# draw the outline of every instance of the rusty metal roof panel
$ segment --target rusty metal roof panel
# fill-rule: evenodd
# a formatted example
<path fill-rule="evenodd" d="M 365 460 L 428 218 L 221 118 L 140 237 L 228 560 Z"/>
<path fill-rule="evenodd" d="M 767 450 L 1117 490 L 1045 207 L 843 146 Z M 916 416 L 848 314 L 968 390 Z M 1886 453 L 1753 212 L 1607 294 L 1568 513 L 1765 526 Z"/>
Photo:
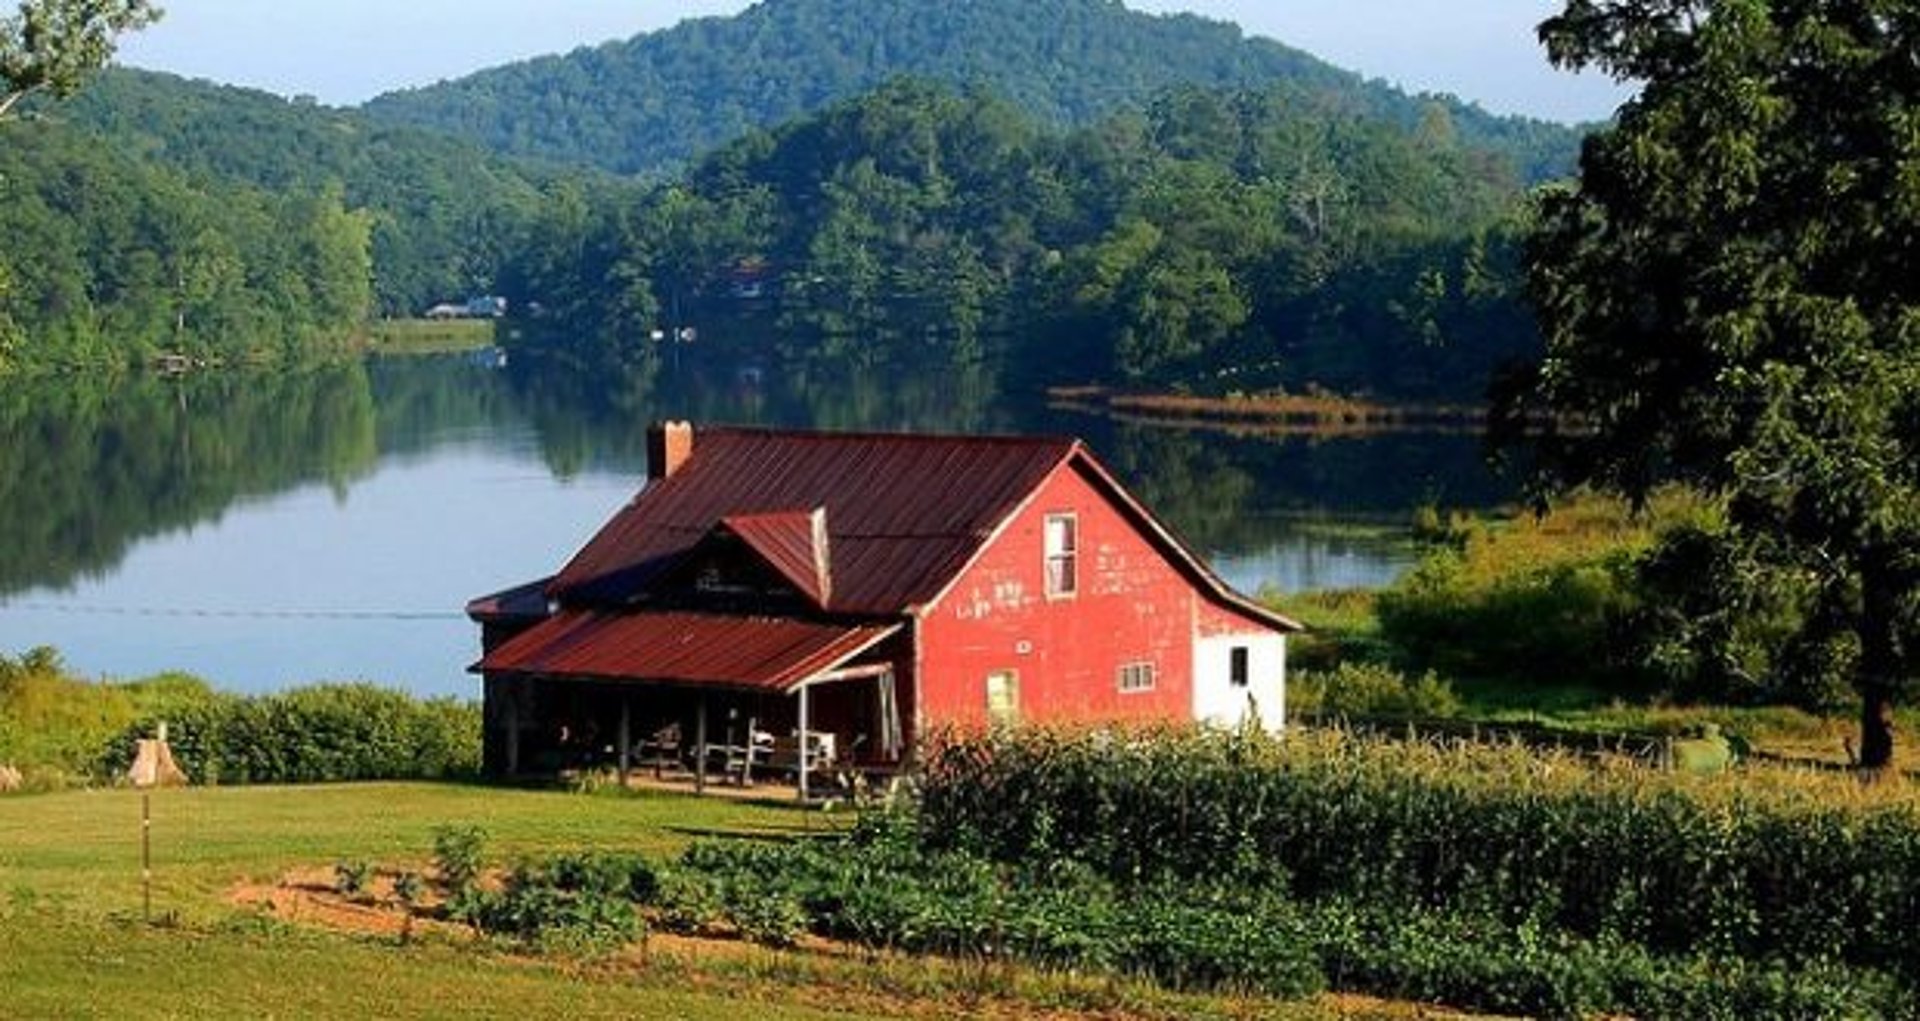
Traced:
<path fill-rule="evenodd" d="M 838 624 L 792 619 L 677 612 L 632 612 L 570 611 L 558 614 L 499 647 L 469 669 L 479 672 L 579 679 L 641 681 L 788 692 L 858 656 L 898 630 L 899 624 Z"/>
<path fill-rule="evenodd" d="M 466 614 L 475 621 L 537 620 L 546 616 L 549 610 L 546 592 L 552 578 L 541 578 L 512 588 L 473 599 L 466 606 Z"/>
<path fill-rule="evenodd" d="M 591 540 L 554 579 L 549 592 L 571 604 L 621 604 L 644 592 L 648 582 L 724 518 L 790 512 L 795 508 L 824 508 L 831 559 L 831 608 L 837 612 L 885 615 L 930 601 L 1010 513 L 1053 471 L 1080 449 L 1076 440 L 1055 438 L 853 434 L 731 429 L 695 430 L 691 456 L 672 476 L 649 485 Z"/>
<path fill-rule="evenodd" d="M 750 547 L 770 566 L 823 610 L 828 606 L 831 589 L 831 567 L 824 510 L 730 516 L 722 519 L 721 525 Z"/>

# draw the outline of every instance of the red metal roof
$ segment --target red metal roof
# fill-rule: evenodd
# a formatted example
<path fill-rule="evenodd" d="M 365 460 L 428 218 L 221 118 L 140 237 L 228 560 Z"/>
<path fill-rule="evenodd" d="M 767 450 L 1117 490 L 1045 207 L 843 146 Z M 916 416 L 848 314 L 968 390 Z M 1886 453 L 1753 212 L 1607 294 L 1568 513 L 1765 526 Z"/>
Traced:
<path fill-rule="evenodd" d="M 825 508 L 831 557 L 831 610 L 853 614 L 894 615 L 931 601 L 969 561 L 993 531 L 1056 468 L 1082 449 L 1074 439 L 1046 438 L 824 433 L 709 428 L 695 430 L 691 457 L 668 478 L 650 484 L 590 541 L 554 579 L 548 591 L 568 603 L 622 604 L 643 592 L 648 582 L 701 539 L 723 518 L 789 513 L 796 508 Z"/>
<path fill-rule="evenodd" d="M 682 612 L 625 612 L 569 611 L 557 615 L 505 643 L 470 668 L 476 672 L 705 685 L 786 692 L 840 666 L 900 629 L 898 624 L 862 625 L 832 624 L 793 619 L 736 616 Z"/>
<path fill-rule="evenodd" d="M 824 509 L 814 512 L 801 511 L 780 513 L 728 516 L 720 524 L 736 535 L 781 575 L 821 608 L 828 607 L 831 590 L 831 569 Z"/>

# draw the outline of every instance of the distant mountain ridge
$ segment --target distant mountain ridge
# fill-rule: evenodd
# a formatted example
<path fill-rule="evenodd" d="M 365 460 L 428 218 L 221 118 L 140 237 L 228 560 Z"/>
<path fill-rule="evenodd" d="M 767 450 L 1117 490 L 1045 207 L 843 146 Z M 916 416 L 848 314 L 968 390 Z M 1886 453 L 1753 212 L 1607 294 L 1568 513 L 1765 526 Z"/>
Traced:
<path fill-rule="evenodd" d="M 1337 106 L 1409 127 L 1439 120 L 1463 142 L 1508 157 L 1521 180 L 1536 181 L 1570 172 L 1581 135 L 1575 128 L 1527 118 L 1499 117 L 1450 97 L 1414 97 L 1271 40 L 1245 36 L 1236 25 L 1189 15 L 1156 15 L 1133 11 L 1114 0 L 765 0 L 736 16 L 697 19 L 623 41 L 489 69 L 458 80 L 379 96 L 361 108 L 372 119 L 448 132 L 507 154 L 598 166 L 619 173 L 663 173 L 755 129 L 769 129 L 903 76 L 991 90 L 1044 120 L 1080 125 L 1180 85 L 1263 90 L 1287 85 L 1317 104 Z"/>

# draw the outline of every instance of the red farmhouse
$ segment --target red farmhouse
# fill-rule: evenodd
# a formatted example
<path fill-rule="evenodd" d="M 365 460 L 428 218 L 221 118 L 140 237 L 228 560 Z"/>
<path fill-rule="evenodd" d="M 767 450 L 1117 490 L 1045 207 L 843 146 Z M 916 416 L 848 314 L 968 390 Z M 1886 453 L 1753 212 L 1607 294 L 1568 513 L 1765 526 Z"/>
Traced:
<path fill-rule="evenodd" d="M 470 603 L 469 614 L 483 626 L 487 758 L 493 771 L 550 770 L 627 757 L 634 742 L 644 751 L 754 747 L 755 735 L 779 734 L 790 760 L 881 767 L 899 762 L 927 727 L 1012 722 L 1191 720 L 1279 727 L 1284 715 L 1285 636 L 1300 626 L 1229 589 L 1074 439 L 826 433 L 693 428 L 671 422 L 650 433 L 648 485 L 554 576 Z"/>

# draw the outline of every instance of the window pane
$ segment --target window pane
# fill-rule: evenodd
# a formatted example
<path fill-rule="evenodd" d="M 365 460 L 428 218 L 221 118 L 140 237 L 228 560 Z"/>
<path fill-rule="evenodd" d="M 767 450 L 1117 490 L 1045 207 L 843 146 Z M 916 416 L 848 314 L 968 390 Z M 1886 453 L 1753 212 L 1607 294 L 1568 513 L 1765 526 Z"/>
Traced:
<path fill-rule="evenodd" d="M 1047 515 L 1044 524 L 1045 565 L 1047 592 L 1050 596 L 1070 595 L 1077 591 L 1077 519 L 1071 514 Z"/>
<path fill-rule="evenodd" d="M 1074 552 L 1076 548 L 1076 521 L 1072 515 L 1054 515 L 1047 518 L 1045 532 L 1046 551 L 1050 556 Z"/>
<path fill-rule="evenodd" d="M 1230 675 L 1231 683 L 1235 686 L 1244 687 L 1250 684 L 1250 665 L 1249 648 L 1242 646 L 1231 648 L 1230 655 Z"/>
<path fill-rule="evenodd" d="M 993 722 L 1008 724 L 1019 722 L 1019 691 L 1017 674 L 1012 671 L 997 671 L 989 674 L 986 679 L 986 694 L 988 714 Z"/>

